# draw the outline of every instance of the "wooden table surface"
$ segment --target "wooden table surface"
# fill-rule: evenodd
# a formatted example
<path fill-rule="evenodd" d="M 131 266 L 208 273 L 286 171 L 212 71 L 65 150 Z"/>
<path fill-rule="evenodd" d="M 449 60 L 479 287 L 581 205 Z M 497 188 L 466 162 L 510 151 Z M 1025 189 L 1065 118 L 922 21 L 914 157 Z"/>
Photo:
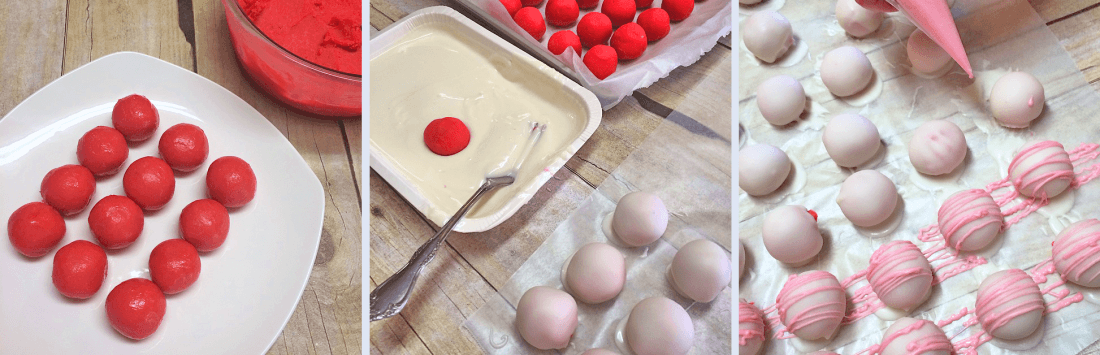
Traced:
<path fill-rule="evenodd" d="M 290 111 L 254 89 L 239 70 L 231 44 L 222 4 L 217 0 L 137 1 L 112 0 L 36 0 L 32 1 L 7 1 L 0 11 L 0 63 L 0 77 L 4 82 L 4 90 L 0 91 L 0 114 L 6 115 L 13 107 L 53 80 L 97 58 L 119 51 L 135 51 L 156 57 L 197 73 L 223 86 L 253 106 L 284 134 L 317 175 L 326 193 L 324 224 L 318 254 L 307 286 L 290 320 L 269 352 L 273 354 L 360 354 L 362 347 L 362 245 L 361 200 L 362 124 L 360 119 L 333 121 L 311 119 Z"/>

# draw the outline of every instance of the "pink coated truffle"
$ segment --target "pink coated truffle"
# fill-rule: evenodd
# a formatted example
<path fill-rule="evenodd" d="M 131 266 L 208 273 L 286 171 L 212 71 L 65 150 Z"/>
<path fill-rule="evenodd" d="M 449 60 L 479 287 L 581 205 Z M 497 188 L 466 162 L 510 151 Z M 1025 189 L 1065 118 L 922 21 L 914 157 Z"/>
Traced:
<path fill-rule="evenodd" d="M 1009 166 L 1009 178 L 1019 193 L 1028 197 L 1043 199 L 1047 199 L 1055 197 L 1069 188 L 1075 177 L 1070 159 L 1062 144 L 1054 141 L 1041 141 L 1027 144 L 1012 161 Z"/>
<path fill-rule="evenodd" d="M 607 43 L 612 34 L 612 24 L 608 16 L 598 12 L 590 12 L 581 18 L 576 29 L 578 35 L 583 46 L 590 48 L 599 45 L 603 45 Z"/>
<path fill-rule="evenodd" d="M 545 10 L 546 14 L 546 21 L 552 25 L 562 27 L 566 27 L 570 26 L 577 21 L 579 14 L 579 7 L 576 0 L 548 0 Z"/>
<path fill-rule="evenodd" d="M 896 240 L 883 245 L 872 254 L 869 264 L 867 278 L 873 290 L 878 297 L 886 306 L 907 312 L 912 310 L 926 300 L 930 295 L 933 279 L 932 269 L 927 259 L 919 248 L 911 242 L 904 240 Z"/>
<path fill-rule="evenodd" d="M 665 10 L 658 8 L 652 8 L 641 12 L 638 16 L 637 20 L 637 24 L 641 26 L 645 32 L 648 41 L 653 42 L 661 39 L 668 35 L 670 31 L 670 19 L 668 14 Z"/>
<path fill-rule="evenodd" d="M 578 56 L 581 54 L 581 42 L 579 36 L 570 30 L 563 30 L 555 33 L 550 37 L 547 43 L 547 46 L 551 53 L 558 55 L 562 54 L 566 49 L 571 47 Z"/>
<path fill-rule="evenodd" d="M 695 0 L 662 0 L 661 8 L 668 12 L 671 21 L 678 22 L 688 18 L 694 9 Z"/>
<path fill-rule="evenodd" d="M 780 321 L 785 325 L 788 331 L 804 340 L 833 339 L 847 310 L 845 290 L 834 275 L 828 272 L 818 270 L 814 270 L 790 276 L 779 293 L 776 302 Z"/>
<path fill-rule="evenodd" d="M 1100 220 L 1094 219 L 1088 219 L 1074 223 L 1060 232 L 1053 243 L 1053 258 L 1056 269 L 1064 280 L 1086 287 L 1100 287 Z"/>
<path fill-rule="evenodd" d="M 617 55 L 615 51 L 612 47 L 605 45 L 596 45 L 590 49 L 583 57 L 583 62 L 593 75 L 602 80 L 614 73 L 617 67 L 618 61 Z"/>
<path fill-rule="evenodd" d="M 542 16 L 538 9 L 533 7 L 524 7 L 517 11 L 513 18 L 516 23 L 528 33 L 537 40 L 540 42 L 546 30 L 546 25 Z"/>
<path fill-rule="evenodd" d="M 878 348 L 880 355 L 904 355 L 911 354 L 934 355 L 949 355 L 954 353 L 954 348 L 950 340 L 941 328 L 931 321 L 905 317 L 898 320 L 888 327 Z"/>
<path fill-rule="evenodd" d="M 938 211 L 938 224 L 940 232 L 944 237 L 947 245 L 961 252 L 968 252 L 980 250 L 989 245 L 1000 233 L 1005 224 L 1002 213 L 989 192 L 981 189 L 972 189 L 955 193 L 945 200 Z"/>
<path fill-rule="evenodd" d="M 739 300 L 738 317 L 739 326 L 738 335 L 738 353 L 746 355 L 757 355 L 763 347 L 765 340 L 765 326 L 763 320 L 763 314 L 756 306 L 743 299 Z"/>
<path fill-rule="evenodd" d="M 761 234 L 764 245 L 770 255 L 782 263 L 797 267 L 810 262 L 820 251 L 824 242 L 819 230 L 815 219 L 804 206 L 788 205 L 776 208 L 768 213 L 764 218 L 761 230 Z"/>
<path fill-rule="evenodd" d="M 975 312 L 983 329 L 994 337 L 1006 340 L 1017 340 L 1025 338 L 1035 332 L 1040 326 L 1045 309 L 1045 305 L 1040 289 L 1031 276 L 1019 269 L 1010 269 L 997 272 L 987 277 L 978 288 Z"/>
<path fill-rule="evenodd" d="M 610 39 L 610 44 L 615 50 L 619 60 L 631 60 L 640 57 L 644 52 L 648 43 L 644 29 L 639 25 L 635 23 L 628 23 L 621 26 L 615 31 Z"/>
<path fill-rule="evenodd" d="M 608 16 L 612 23 L 613 27 L 616 28 L 625 24 L 633 22 L 637 9 L 636 5 L 634 0 L 604 0 L 600 12 Z"/>

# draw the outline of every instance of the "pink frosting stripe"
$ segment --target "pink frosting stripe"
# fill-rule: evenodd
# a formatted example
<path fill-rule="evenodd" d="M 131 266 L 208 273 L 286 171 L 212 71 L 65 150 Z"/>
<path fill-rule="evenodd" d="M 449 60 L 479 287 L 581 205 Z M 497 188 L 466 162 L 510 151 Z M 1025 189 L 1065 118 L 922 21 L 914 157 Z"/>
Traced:
<path fill-rule="evenodd" d="M 1030 275 L 1019 269 L 1009 269 L 1004 275 L 990 284 L 988 292 L 984 293 L 985 297 L 978 297 L 976 304 L 976 313 L 985 314 L 989 317 L 979 317 L 983 328 L 989 332 L 993 332 L 1019 316 L 1037 310 L 1045 310 L 1045 306 L 1039 289 Z M 999 312 L 993 311 L 998 307 L 1009 303 L 1017 299 L 1022 299 L 1024 302 L 1008 307 Z"/>
<path fill-rule="evenodd" d="M 1035 164 L 1024 171 L 1019 178 L 1012 181 L 1018 190 L 1028 190 L 1035 191 L 1035 194 L 1039 194 L 1038 198 L 1043 199 L 1049 198 L 1040 189 L 1051 181 L 1064 179 L 1072 182 L 1075 178 L 1073 171 L 1058 170 L 1052 171 L 1029 178 L 1030 174 L 1039 168 L 1049 164 L 1064 163 L 1072 165 L 1072 161 L 1067 157 L 1063 159 L 1056 157 L 1065 151 L 1063 145 L 1055 141 L 1041 141 L 1026 147 L 1016 156 L 1010 164 L 1008 171 L 1014 171 L 1024 160 L 1036 155 L 1047 148 L 1058 147 L 1058 151 L 1053 152 L 1041 158 L 1039 163 Z"/>
<path fill-rule="evenodd" d="M 1071 280 L 1091 280 L 1097 277 L 1095 273 L 1086 278 L 1084 274 L 1100 262 L 1100 227 L 1100 220 L 1094 219 L 1087 219 L 1072 225 L 1066 230 L 1060 233 L 1063 237 L 1057 238 L 1053 243 L 1053 257 L 1066 265 L 1062 267 L 1058 267 L 1059 271 L 1066 273 Z M 1087 229 L 1095 229 L 1090 232 L 1086 232 Z"/>
<path fill-rule="evenodd" d="M 877 295 L 889 295 L 902 285 L 912 280 L 923 277 L 933 278 L 931 270 L 920 266 L 903 269 L 902 264 L 924 257 L 919 248 L 911 242 L 904 240 L 896 240 L 883 245 L 871 255 L 868 271 L 868 280 Z"/>
<path fill-rule="evenodd" d="M 748 323 L 753 326 L 748 329 L 739 329 L 739 345 L 746 345 L 749 339 L 755 338 L 764 339 L 764 328 L 763 317 L 759 309 L 749 302 L 739 302 L 738 318 L 740 323 Z"/>
<path fill-rule="evenodd" d="M 993 200 L 989 192 L 979 189 L 973 189 L 952 196 L 943 203 L 938 211 L 939 225 L 941 232 L 948 241 L 957 233 L 963 233 L 955 242 L 953 247 L 958 250 L 964 242 L 977 231 L 989 225 L 1000 224 L 1002 229 L 1004 224 L 1003 217 L 998 205 Z M 995 217 L 962 231 L 967 224 L 983 219 L 990 216 Z M 981 203 L 983 199 L 988 199 L 986 203 Z"/>
<path fill-rule="evenodd" d="M 846 307 L 843 300 L 844 290 L 839 284 L 834 275 L 824 271 L 814 270 L 801 274 L 790 276 L 778 295 L 776 302 L 780 319 L 784 321 L 788 331 L 793 333 L 805 327 L 818 322 L 833 319 L 843 319 Z M 821 292 L 838 292 L 842 295 L 840 303 L 832 302 L 826 302 L 808 307 L 789 318 L 788 313 L 791 307 L 809 296 Z M 830 279 L 836 284 L 810 288 L 806 287 L 811 283 L 821 280 Z"/>

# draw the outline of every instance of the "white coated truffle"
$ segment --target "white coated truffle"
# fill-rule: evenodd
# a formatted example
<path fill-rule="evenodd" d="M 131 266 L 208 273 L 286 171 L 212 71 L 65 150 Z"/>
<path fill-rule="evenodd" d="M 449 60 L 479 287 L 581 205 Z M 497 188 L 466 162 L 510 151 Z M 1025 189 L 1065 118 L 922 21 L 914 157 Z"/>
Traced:
<path fill-rule="evenodd" d="M 838 0 L 835 9 L 837 21 L 842 28 L 850 35 L 857 38 L 866 36 L 876 31 L 881 25 L 885 18 L 885 14 L 881 12 L 869 10 L 861 6 L 853 0 Z"/>
<path fill-rule="evenodd" d="M 787 330 L 801 339 L 811 341 L 823 339 L 832 339 L 835 335 L 846 312 L 847 307 L 845 290 L 834 275 L 824 271 L 814 270 L 799 274 L 790 276 L 778 294 L 776 304 L 780 321 L 786 326 Z"/>
<path fill-rule="evenodd" d="M 842 212 L 854 225 L 862 227 L 869 227 L 877 225 L 888 219 L 893 212 L 897 203 L 897 190 L 895 184 L 883 174 L 874 170 L 863 170 L 850 175 L 842 184 L 836 201 Z"/>
<path fill-rule="evenodd" d="M 820 70 L 820 75 L 823 83 L 832 94 L 841 97 L 851 96 L 865 89 L 871 81 L 874 72 L 871 63 L 864 53 L 855 47 L 844 46 L 832 50 L 826 53 L 823 58 Z"/>
<path fill-rule="evenodd" d="M 944 237 L 947 245 L 961 252 L 968 252 L 980 250 L 986 247 L 999 235 L 1005 224 L 1002 212 L 988 191 L 980 189 L 972 189 L 958 192 L 947 198 L 938 211 L 938 224 L 940 232 Z"/>
<path fill-rule="evenodd" d="M 828 121 L 822 136 L 822 141 L 828 154 L 839 167 L 856 167 L 867 162 L 876 155 L 881 145 L 880 136 L 876 126 L 870 121 L 859 114 L 838 114 Z"/>
<path fill-rule="evenodd" d="M 919 29 L 913 31 L 908 39 L 906 48 L 908 57 L 915 72 L 926 75 L 936 75 L 949 66 L 953 61 L 949 54 L 937 44 L 925 33 Z"/>
<path fill-rule="evenodd" d="M 598 304 L 615 298 L 622 290 L 626 280 L 625 261 L 624 257 L 618 249 L 605 243 L 596 242 L 587 244 L 578 249 L 569 260 L 565 273 L 564 282 L 567 289 L 572 294 L 581 302 L 592 304 Z"/>
<path fill-rule="evenodd" d="M 941 328 L 931 321 L 904 317 L 894 322 L 886 331 L 880 344 L 880 355 L 906 355 L 910 354 L 933 355 L 949 355 L 954 353 L 954 348 L 950 340 Z"/>
<path fill-rule="evenodd" d="M 1019 269 L 1009 269 L 1000 271 L 989 276 L 980 284 L 977 294 L 975 312 L 983 329 L 992 336 L 1004 340 L 1017 340 L 1025 338 L 1035 332 L 1040 326 L 1045 309 L 1045 305 L 1039 288 L 1031 276 Z"/>
<path fill-rule="evenodd" d="M 751 355 L 756 355 L 760 353 L 765 341 L 765 327 L 762 312 L 754 305 L 744 299 L 740 299 L 738 311 L 739 328 L 738 335 L 738 354 Z"/>
<path fill-rule="evenodd" d="M 624 338 L 629 348 L 637 355 L 678 355 L 687 354 L 693 344 L 694 336 L 694 327 L 691 319 L 687 312 L 679 304 L 667 298 L 658 296 L 644 299 L 634 306 L 627 319 L 624 329 Z"/>
<path fill-rule="evenodd" d="M 770 124 L 780 126 L 788 124 L 798 119 L 805 109 L 806 101 L 806 95 L 803 87 L 799 81 L 789 75 L 779 75 L 763 81 L 757 88 L 757 104 L 762 115 Z"/>
<path fill-rule="evenodd" d="M 908 150 L 911 163 L 918 172 L 928 175 L 943 175 L 951 172 L 961 164 L 966 157 L 967 147 L 965 137 L 961 129 L 952 122 L 944 120 L 932 120 L 924 123 L 916 129 L 913 136 L 910 140 Z"/>
<path fill-rule="evenodd" d="M 1035 198 L 1054 198 L 1066 190 L 1071 184 L 1075 177 L 1070 159 L 1062 144 L 1054 141 L 1040 141 L 1026 144 L 1012 161 L 1009 166 L 1009 177 L 1018 192 L 1025 196 Z"/>
<path fill-rule="evenodd" d="M 1011 128 L 1021 128 L 1028 127 L 1032 121 L 1040 115 L 1045 104 L 1045 95 L 1043 86 L 1034 76 L 1025 72 L 1011 72 L 1001 77 L 994 85 L 990 94 L 990 107 L 993 117 L 1003 126 Z"/>
<path fill-rule="evenodd" d="M 1062 230 L 1058 235 L 1053 243 L 1052 254 L 1056 269 L 1063 279 L 1081 286 L 1093 288 L 1100 287 L 1100 220 L 1094 219 L 1087 219 L 1075 223 Z"/>
<path fill-rule="evenodd" d="M 729 256 L 721 246 L 707 239 L 697 239 L 686 244 L 677 251 L 671 263 L 669 271 L 670 281 L 675 291 L 681 295 L 697 302 L 707 303 L 713 301 L 730 283 L 732 279 L 732 270 Z"/>
<path fill-rule="evenodd" d="M 739 152 L 738 159 L 738 183 L 740 188 L 750 195 L 757 196 L 766 195 L 778 189 L 787 178 L 791 170 L 792 164 L 787 154 L 778 148 L 767 144 L 757 144 L 744 147 Z"/>
<path fill-rule="evenodd" d="M 745 47 L 759 59 L 768 63 L 772 63 L 785 54 L 793 44 L 793 31 L 789 20 L 777 12 L 773 11 L 760 11 L 747 18 L 744 23 L 741 31 Z"/>
<path fill-rule="evenodd" d="M 763 242 L 770 255 L 780 262 L 793 266 L 801 266 L 812 260 L 821 250 L 823 243 L 823 239 L 818 228 L 815 217 L 803 206 L 795 205 L 785 205 L 768 212 L 763 221 L 761 234 Z"/>
<path fill-rule="evenodd" d="M 630 246 L 641 246 L 649 244 L 655 241 L 663 235 L 667 227 L 669 215 L 668 211 L 662 200 L 654 194 L 642 191 L 627 193 L 618 202 L 612 218 L 612 231 L 619 240 Z"/>
<path fill-rule="evenodd" d="M 520 334 L 527 343 L 541 350 L 566 348 L 578 324 L 577 305 L 572 296 L 565 292 L 554 288 L 543 286 L 536 286 L 525 292 L 517 305 L 516 312 L 516 325 Z"/>

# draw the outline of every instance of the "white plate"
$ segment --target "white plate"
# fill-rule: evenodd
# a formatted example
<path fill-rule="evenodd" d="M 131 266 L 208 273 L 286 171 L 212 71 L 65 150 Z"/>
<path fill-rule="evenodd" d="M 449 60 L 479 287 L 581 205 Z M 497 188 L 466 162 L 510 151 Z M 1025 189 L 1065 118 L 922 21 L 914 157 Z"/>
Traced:
<path fill-rule="evenodd" d="M 307 282 L 318 246 L 323 221 L 324 195 L 318 179 L 286 138 L 252 107 L 226 89 L 191 72 L 147 55 L 123 52 L 105 56 L 59 78 L 26 99 L 0 121 L 0 213 L 5 231 L 0 247 L 0 354 L 100 353 L 105 354 L 258 354 L 266 351 L 277 338 L 295 308 Z M 148 97 L 159 110 L 161 122 L 155 137 L 130 149 L 126 165 L 139 158 L 157 154 L 157 142 L 164 129 L 185 121 L 203 127 L 210 141 L 210 156 L 201 168 L 189 174 L 177 174 L 175 195 L 161 211 L 146 214 L 145 228 L 138 241 L 123 250 L 108 253 L 108 276 L 101 289 L 91 299 L 80 301 L 64 298 L 51 283 L 53 252 L 37 259 L 26 258 L 17 252 L 6 238 L 6 221 L 14 210 L 31 201 L 40 201 L 39 187 L 42 177 L 54 167 L 77 163 L 75 152 L 77 141 L 85 132 L 98 125 L 111 126 L 110 114 L 116 100 L 134 92 Z M 190 202 L 205 197 L 205 172 L 211 160 L 228 155 L 238 156 L 250 163 L 259 180 L 255 200 L 231 213 L 230 235 L 219 249 L 201 256 L 202 270 L 197 282 L 180 294 L 168 295 L 166 314 L 157 332 L 143 341 L 131 341 L 110 327 L 104 309 L 105 298 L 115 285 L 134 277 L 148 277 L 148 253 L 162 241 L 177 237 L 179 212 Z M 59 247 L 78 239 L 93 240 L 87 222 L 88 209 L 66 220 L 67 232 Z M 122 173 L 98 179 L 92 204 L 109 194 L 123 195 Z"/>

